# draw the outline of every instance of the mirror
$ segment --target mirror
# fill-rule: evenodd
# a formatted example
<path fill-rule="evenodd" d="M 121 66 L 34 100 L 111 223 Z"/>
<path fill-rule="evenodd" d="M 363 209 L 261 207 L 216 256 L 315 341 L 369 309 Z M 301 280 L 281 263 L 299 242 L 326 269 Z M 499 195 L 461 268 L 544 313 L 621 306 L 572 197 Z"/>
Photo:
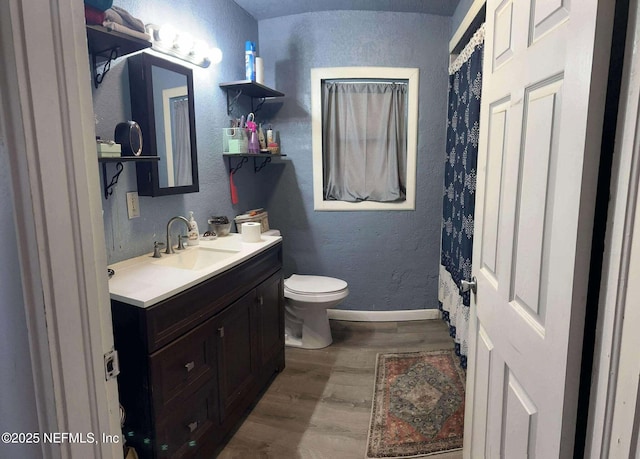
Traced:
<path fill-rule="evenodd" d="M 136 164 L 138 187 L 138 194 L 145 196 L 159 196 L 195 192 L 199 190 L 198 181 L 192 70 L 174 63 L 147 53 L 142 53 L 128 58 L 128 65 L 130 84 L 132 119 L 140 125 L 143 138 L 142 156 L 159 156 L 159 161 L 146 162 L 142 161 Z"/>

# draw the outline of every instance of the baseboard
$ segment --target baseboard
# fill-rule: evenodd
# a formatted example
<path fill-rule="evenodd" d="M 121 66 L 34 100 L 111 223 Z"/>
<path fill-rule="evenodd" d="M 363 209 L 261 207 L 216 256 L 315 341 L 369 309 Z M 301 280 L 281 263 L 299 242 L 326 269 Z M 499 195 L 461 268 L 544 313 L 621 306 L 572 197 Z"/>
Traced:
<path fill-rule="evenodd" d="M 440 319 L 440 311 L 436 309 L 399 310 L 395 311 L 377 311 L 355 310 L 327 309 L 329 319 L 349 321 L 374 322 L 401 321 L 426 320 Z"/>

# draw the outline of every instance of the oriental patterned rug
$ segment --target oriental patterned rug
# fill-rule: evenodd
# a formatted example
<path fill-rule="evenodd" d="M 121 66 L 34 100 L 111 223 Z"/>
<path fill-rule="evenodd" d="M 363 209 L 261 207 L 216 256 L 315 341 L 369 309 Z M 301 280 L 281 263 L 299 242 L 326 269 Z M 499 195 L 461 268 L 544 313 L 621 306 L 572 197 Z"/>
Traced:
<path fill-rule="evenodd" d="M 388 354 L 378 354 L 374 388 L 372 412 L 367 444 L 366 459 L 391 458 L 408 458 L 421 457 L 462 448 L 465 388 L 465 375 L 453 350 L 441 350 L 437 351 Z"/>

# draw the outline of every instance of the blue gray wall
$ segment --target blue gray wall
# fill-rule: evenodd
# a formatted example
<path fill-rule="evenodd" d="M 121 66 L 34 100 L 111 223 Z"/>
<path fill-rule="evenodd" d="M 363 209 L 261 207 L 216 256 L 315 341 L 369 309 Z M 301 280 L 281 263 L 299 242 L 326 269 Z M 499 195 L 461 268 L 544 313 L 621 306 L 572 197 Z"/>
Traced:
<path fill-rule="evenodd" d="M 127 164 L 112 197 L 103 201 L 108 260 L 112 263 L 151 251 L 153 240 L 164 240 L 167 219 L 194 210 L 201 232 L 206 228 L 208 215 L 234 216 L 254 207 L 267 208 L 271 227 L 280 229 L 284 235 L 285 275 L 296 273 L 334 276 L 348 281 L 351 294 L 341 307 L 346 309 L 385 310 L 436 308 L 443 169 L 442 165 L 446 128 L 448 41 L 451 31 L 451 18 L 424 14 L 350 11 L 307 13 L 257 22 L 230 0 L 217 0 L 212 2 L 123 0 L 119 4 L 146 22 L 162 23 L 168 17 L 177 28 L 183 28 L 221 48 L 224 54 L 222 64 L 205 69 L 194 68 L 196 123 L 200 184 L 200 192 L 170 197 L 140 197 L 141 218 L 128 220 L 126 209 L 126 192 L 136 190 L 135 165 Z M 350 65 L 420 67 L 418 166 L 416 211 L 372 212 L 317 212 L 313 211 L 310 100 L 310 68 Z M 228 168 L 221 154 L 221 128 L 227 126 L 226 95 L 217 84 L 244 78 L 244 40 L 255 40 L 265 63 L 265 83 L 285 93 L 286 97 L 269 101 L 257 115 L 259 121 L 272 122 L 281 140 L 282 152 L 289 155 L 254 174 L 251 161 L 234 176 L 241 202 L 233 207 L 230 202 Z M 97 136 L 111 138 L 116 124 L 131 117 L 126 59 L 117 60 L 102 85 L 94 91 Z M 116 168 L 111 163 L 107 168 L 110 176 Z M 246 105 L 235 116 L 248 111 Z"/>
<path fill-rule="evenodd" d="M 436 308 L 446 117 L 448 45 L 451 18 L 411 13 L 340 11 L 309 13 L 259 21 L 259 54 L 265 61 L 265 83 L 284 92 L 287 97 L 264 108 L 262 117 L 271 119 L 281 139 L 282 152 L 288 155 L 282 165 L 271 165 L 262 172 L 272 191 L 267 204 L 271 226 L 281 229 L 284 237 L 285 275 L 292 273 L 324 275 L 341 278 L 349 282 L 350 294 L 340 308 L 362 310 L 390 310 Z M 310 70 L 314 67 L 355 66 L 419 67 L 420 72 L 417 201 L 415 211 L 314 212 L 313 207 L 310 99 Z"/>

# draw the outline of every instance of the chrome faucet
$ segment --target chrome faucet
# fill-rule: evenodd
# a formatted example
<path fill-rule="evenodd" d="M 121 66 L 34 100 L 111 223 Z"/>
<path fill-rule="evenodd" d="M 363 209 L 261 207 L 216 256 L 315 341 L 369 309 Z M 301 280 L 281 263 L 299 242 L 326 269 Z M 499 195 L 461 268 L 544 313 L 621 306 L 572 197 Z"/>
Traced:
<path fill-rule="evenodd" d="M 165 253 L 170 254 L 175 253 L 171 243 L 170 236 L 170 232 L 173 221 L 183 221 L 189 231 L 190 227 L 189 222 L 185 217 L 181 216 L 175 216 L 170 219 L 167 224 L 166 244 L 166 248 Z"/>

